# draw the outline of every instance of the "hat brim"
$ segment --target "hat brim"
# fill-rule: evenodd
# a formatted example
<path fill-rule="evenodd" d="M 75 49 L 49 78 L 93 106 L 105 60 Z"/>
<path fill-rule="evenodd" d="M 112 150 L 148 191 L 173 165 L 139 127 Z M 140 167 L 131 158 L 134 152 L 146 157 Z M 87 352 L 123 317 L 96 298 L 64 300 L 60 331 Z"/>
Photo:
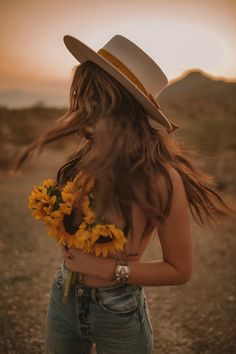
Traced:
<path fill-rule="evenodd" d="M 65 44 L 67 48 L 74 57 L 81 63 L 89 60 L 94 62 L 106 71 L 127 89 L 140 103 L 144 108 L 146 112 L 160 124 L 166 127 L 167 130 L 171 132 L 178 128 L 178 126 L 168 120 L 161 110 L 157 108 L 145 94 L 115 66 L 109 61 L 89 47 L 84 43 L 78 39 L 74 37 L 66 34 L 63 38 Z"/>

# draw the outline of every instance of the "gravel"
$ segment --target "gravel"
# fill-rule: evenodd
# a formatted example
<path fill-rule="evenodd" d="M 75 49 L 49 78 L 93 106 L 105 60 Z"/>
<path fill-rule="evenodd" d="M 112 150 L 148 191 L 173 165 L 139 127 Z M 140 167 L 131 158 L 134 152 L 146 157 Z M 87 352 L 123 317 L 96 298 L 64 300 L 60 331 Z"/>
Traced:
<path fill-rule="evenodd" d="M 52 279 L 61 257 L 59 249 L 56 245 L 55 240 L 47 236 L 44 226 L 39 222 L 34 221 L 27 206 L 27 197 L 33 185 L 41 183 L 43 179 L 49 176 L 53 177 L 62 160 L 61 156 L 49 151 L 45 159 L 45 154 L 39 158 L 37 166 L 28 163 L 22 172 L 13 178 L 1 171 L 0 176 L 1 201 L 2 205 L 0 217 L 1 234 L 0 245 L 0 354 L 44 354 L 44 336 L 46 312 L 50 293 Z M 193 225 L 194 256 L 194 271 L 191 279 L 186 283 L 179 286 L 145 287 L 152 322 L 155 341 L 154 354 L 231 354 L 236 353 L 236 287 L 235 276 L 236 262 L 235 251 L 236 247 L 235 222 L 229 221 L 224 225 L 205 230 Z M 149 244 L 142 259 L 161 259 L 161 249 L 157 236 Z"/>

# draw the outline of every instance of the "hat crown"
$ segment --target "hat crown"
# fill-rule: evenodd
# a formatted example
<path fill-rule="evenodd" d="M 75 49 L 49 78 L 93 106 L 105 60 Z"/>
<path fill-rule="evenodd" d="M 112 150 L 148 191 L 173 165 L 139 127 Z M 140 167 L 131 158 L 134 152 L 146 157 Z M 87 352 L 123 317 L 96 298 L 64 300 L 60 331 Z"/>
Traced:
<path fill-rule="evenodd" d="M 120 60 L 123 64 L 129 68 L 132 72 L 144 86 L 148 92 L 156 98 L 167 85 L 168 84 L 168 80 L 166 76 L 156 62 L 134 43 L 121 35 L 115 35 L 101 48 L 104 49 Z"/>
<path fill-rule="evenodd" d="M 81 63 L 83 63 L 90 60 L 95 63 L 108 73 L 129 91 L 142 106 L 150 118 L 160 125 L 164 126 L 170 133 L 179 127 L 174 124 L 168 119 L 161 110 L 157 100 L 158 96 L 168 83 L 168 79 L 156 62 L 134 43 L 121 35 L 116 35 L 109 40 L 105 45 L 96 52 L 80 40 L 70 35 L 65 35 L 63 39 L 66 46 L 75 58 Z"/>

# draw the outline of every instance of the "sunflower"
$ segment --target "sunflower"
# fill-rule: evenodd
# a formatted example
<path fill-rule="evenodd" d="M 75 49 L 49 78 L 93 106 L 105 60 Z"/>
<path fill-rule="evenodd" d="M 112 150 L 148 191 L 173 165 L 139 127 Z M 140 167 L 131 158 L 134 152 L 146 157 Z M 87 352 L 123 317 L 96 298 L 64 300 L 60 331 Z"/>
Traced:
<path fill-rule="evenodd" d="M 72 181 L 68 181 L 66 185 L 63 188 L 61 193 L 62 197 L 64 203 L 70 202 L 68 203 L 73 203 L 75 199 L 76 189 L 76 185 Z"/>
<path fill-rule="evenodd" d="M 95 240 L 96 240 L 93 244 L 90 251 L 98 256 L 107 257 L 109 253 L 114 253 L 118 251 L 122 251 L 124 248 L 124 246 L 127 241 L 122 230 L 118 228 L 113 224 L 99 225 L 98 223 L 92 230 L 92 234 Z"/>
<path fill-rule="evenodd" d="M 89 178 L 86 174 L 75 176 L 74 181 L 68 181 L 61 191 L 58 187 L 56 182 L 50 178 L 45 180 L 41 186 L 35 186 L 29 197 L 28 206 L 33 210 L 32 215 L 38 220 L 43 220 L 48 229 L 48 235 L 56 238 L 59 244 L 66 244 L 69 248 L 72 247 L 80 249 L 88 253 L 93 253 L 98 256 L 106 257 L 110 253 L 123 250 L 126 239 L 122 230 L 117 227 L 113 224 L 108 224 L 103 217 L 99 220 L 96 220 L 95 213 L 92 209 L 91 205 L 94 198 L 93 192 L 94 182 L 94 178 Z M 82 220 L 80 225 L 74 225 L 75 216 L 77 211 L 76 202 L 77 198 L 82 191 L 83 185 L 87 181 L 83 194 L 79 208 L 82 215 Z"/>
<path fill-rule="evenodd" d="M 118 228 L 113 224 L 107 224 L 103 225 L 98 223 L 89 229 L 84 229 L 86 227 L 85 223 L 83 226 L 83 230 L 79 230 L 76 232 L 75 247 L 83 250 L 88 253 L 93 253 L 97 256 L 107 257 L 109 253 L 114 253 L 117 251 L 122 251 L 124 246 L 127 241 L 123 233 L 123 231 Z M 87 225 L 88 228 L 91 225 Z"/>
<path fill-rule="evenodd" d="M 82 250 L 87 253 L 90 253 L 91 249 L 93 243 L 91 239 L 91 233 L 89 230 L 85 229 L 83 230 L 79 229 L 78 231 L 77 229 L 75 240 L 75 247 Z"/>
<path fill-rule="evenodd" d="M 38 220 L 44 219 L 45 216 L 49 216 L 57 207 L 56 204 L 57 200 L 56 183 L 53 179 L 47 179 L 43 182 L 43 186 L 35 186 L 28 199 L 28 207 L 32 209 L 32 215 L 36 218 L 34 219 Z"/>
<path fill-rule="evenodd" d="M 28 199 L 28 207 L 32 209 L 32 214 L 36 220 L 42 220 L 48 228 L 48 235 L 56 238 L 59 244 L 66 244 L 68 248 L 72 247 L 82 250 L 87 253 L 92 253 L 98 256 L 107 257 L 109 253 L 114 253 L 118 251 L 122 251 L 127 240 L 122 230 L 117 227 L 113 224 L 107 224 L 103 216 L 100 220 L 96 220 L 94 211 L 92 210 L 94 178 L 88 178 L 87 174 L 83 174 L 75 177 L 73 181 L 68 181 L 61 190 L 55 181 L 50 178 L 45 180 L 41 186 L 35 186 Z M 64 292 L 63 302 L 66 302 L 71 282 L 74 276 L 73 272 L 69 272 L 66 281 Z M 82 218 L 79 225 L 75 225 L 76 215 L 79 209 Z M 77 209 L 76 201 L 80 199 L 80 204 Z M 82 199 L 77 198 L 82 194 Z M 87 182 L 84 189 L 83 187 L 85 182 Z"/>

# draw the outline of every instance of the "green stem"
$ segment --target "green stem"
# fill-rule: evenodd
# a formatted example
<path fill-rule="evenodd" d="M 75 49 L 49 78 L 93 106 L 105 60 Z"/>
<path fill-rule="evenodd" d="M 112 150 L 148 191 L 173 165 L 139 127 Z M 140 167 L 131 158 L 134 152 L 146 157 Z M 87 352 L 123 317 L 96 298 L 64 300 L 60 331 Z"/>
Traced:
<path fill-rule="evenodd" d="M 73 272 L 72 277 L 72 279 L 71 284 L 74 285 L 76 278 L 76 272 Z"/>
<path fill-rule="evenodd" d="M 66 303 L 67 301 L 70 288 L 72 282 L 73 272 L 69 271 L 68 272 L 66 278 L 65 286 L 64 291 L 63 299 L 63 303 Z"/>

